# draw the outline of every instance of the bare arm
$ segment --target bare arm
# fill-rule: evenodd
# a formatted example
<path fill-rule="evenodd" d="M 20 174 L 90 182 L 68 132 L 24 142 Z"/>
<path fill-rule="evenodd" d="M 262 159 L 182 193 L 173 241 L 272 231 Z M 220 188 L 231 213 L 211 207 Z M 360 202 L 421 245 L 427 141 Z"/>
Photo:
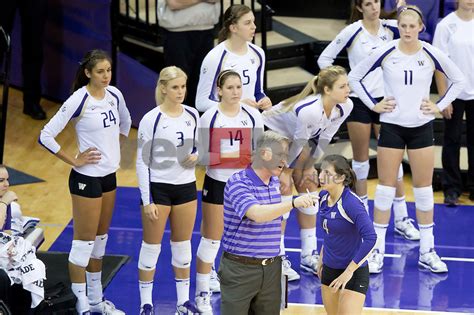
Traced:
<path fill-rule="evenodd" d="M 197 4 L 201 2 L 215 3 L 217 1 L 215 0 L 166 0 L 166 2 L 168 6 L 171 10 L 179 10 L 187 8 Z"/>
<path fill-rule="evenodd" d="M 258 223 L 261 223 L 271 221 L 288 212 L 293 208 L 293 202 L 295 207 L 308 207 L 318 202 L 318 196 L 306 194 L 298 197 L 292 201 L 282 202 L 278 204 L 258 205 L 257 204 L 252 206 L 247 210 L 246 215 L 248 218 Z"/>

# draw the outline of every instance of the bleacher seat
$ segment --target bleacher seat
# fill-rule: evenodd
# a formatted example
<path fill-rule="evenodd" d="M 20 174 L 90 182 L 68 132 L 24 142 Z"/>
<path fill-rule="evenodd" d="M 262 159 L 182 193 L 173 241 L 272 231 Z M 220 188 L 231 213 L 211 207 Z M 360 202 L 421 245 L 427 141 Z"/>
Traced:
<path fill-rule="evenodd" d="M 415 5 L 419 7 L 423 13 L 426 27 L 426 31 L 420 34 L 420 39 L 431 43 L 437 23 L 439 18 L 440 0 L 408 0 L 407 3 L 411 5 Z M 384 6 L 384 10 L 388 12 L 396 9 L 396 0 L 386 0 Z"/>

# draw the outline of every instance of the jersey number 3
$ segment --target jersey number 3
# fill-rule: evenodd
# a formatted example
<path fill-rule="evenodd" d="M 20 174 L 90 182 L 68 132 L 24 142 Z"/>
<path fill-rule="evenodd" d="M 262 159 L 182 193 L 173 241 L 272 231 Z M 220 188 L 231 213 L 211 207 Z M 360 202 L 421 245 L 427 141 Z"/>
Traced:
<path fill-rule="evenodd" d="M 109 110 L 109 112 L 102 112 L 101 114 L 103 117 L 103 124 L 104 128 L 106 128 L 110 127 L 112 122 L 113 122 L 114 125 L 116 125 L 116 119 L 112 111 L 113 110 Z"/>

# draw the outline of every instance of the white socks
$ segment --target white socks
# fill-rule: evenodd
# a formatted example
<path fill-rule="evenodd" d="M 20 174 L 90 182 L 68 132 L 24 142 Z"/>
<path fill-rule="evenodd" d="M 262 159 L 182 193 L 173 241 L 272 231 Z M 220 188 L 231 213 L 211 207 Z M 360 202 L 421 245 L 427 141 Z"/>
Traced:
<path fill-rule="evenodd" d="M 380 253 L 384 253 L 385 251 L 385 241 L 388 224 L 379 224 L 374 222 L 374 228 L 377 235 L 377 242 L 375 248 L 376 249 L 378 249 Z"/>
<path fill-rule="evenodd" d="M 301 245 L 302 252 L 301 253 L 301 257 L 304 257 L 312 254 L 317 248 L 316 232 L 316 228 L 312 228 L 308 229 L 301 229 L 300 231 Z"/>
<path fill-rule="evenodd" d="M 430 223 L 432 224 L 425 224 L 427 225 L 422 224 L 418 224 L 420 232 L 420 254 L 423 254 L 429 251 L 430 251 L 430 249 L 434 248 L 434 240 L 433 229 L 434 223 Z"/>
<path fill-rule="evenodd" d="M 76 310 L 80 315 L 84 312 L 89 311 L 90 308 L 88 299 L 86 293 L 86 283 L 72 283 L 71 285 L 71 289 L 75 296 L 77 297 Z"/>
<path fill-rule="evenodd" d="M 87 294 L 88 299 L 90 305 L 95 305 L 101 302 L 102 302 L 103 294 L 103 290 L 102 286 L 101 279 L 102 272 L 86 272 Z"/>
<path fill-rule="evenodd" d="M 153 304 L 152 297 L 153 285 L 154 281 L 139 281 L 139 287 L 140 295 L 141 307 L 142 307 L 146 304 L 154 305 Z"/>
<path fill-rule="evenodd" d="M 400 197 L 395 197 L 393 201 L 394 221 L 396 222 L 402 220 L 403 218 L 408 217 L 407 208 L 405 199 L 405 195 Z"/>

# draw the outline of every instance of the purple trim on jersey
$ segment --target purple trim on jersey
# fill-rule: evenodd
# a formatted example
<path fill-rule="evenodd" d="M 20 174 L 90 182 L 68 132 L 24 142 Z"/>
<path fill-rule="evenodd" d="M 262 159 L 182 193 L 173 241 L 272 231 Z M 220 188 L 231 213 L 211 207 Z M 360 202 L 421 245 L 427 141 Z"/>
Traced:
<path fill-rule="evenodd" d="M 400 37 L 400 35 L 398 27 L 391 26 L 391 25 L 386 24 L 383 26 L 389 29 L 389 30 L 393 32 L 393 40 L 401 38 Z"/>
<path fill-rule="evenodd" d="M 271 176 L 268 186 L 262 181 L 250 166 L 244 170 L 234 173 L 227 182 L 224 191 L 224 231 L 222 241 L 222 245 L 224 250 L 230 253 L 249 257 L 262 258 L 268 258 L 278 256 L 280 250 L 281 228 L 281 216 L 269 222 L 258 223 L 247 218 L 246 214 L 249 208 L 255 205 L 272 204 L 276 204 L 281 202 L 281 195 L 279 191 L 279 182 L 277 177 Z"/>
<path fill-rule="evenodd" d="M 149 179 L 149 201 L 150 203 L 154 203 L 153 196 L 152 198 L 151 179 L 151 174 L 150 169 L 153 159 L 153 147 L 155 134 L 158 126 L 159 121 L 161 117 L 162 113 L 160 112 L 157 116 L 157 117 L 154 124 L 152 136 L 152 140 L 150 150 L 149 165 L 148 169 Z"/>
<path fill-rule="evenodd" d="M 382 62 L 385 57 L 394 50 L 397 48 L 394 46 L 393 46 L 380 56 L 372 66 L 361 79 L 360 81 L 359 81 L 363 89 L 366 94 L 371 100 L 374 105 L 378 104 L 377 100 L 372 97 L 368 91 L 363 83 L 364 78 L 371 72 L 375 70 L 377 68 L 381 66 L 382 66 Z"/>
<path fill-rule="evenodd" d="M 423 47 L 423 49 L 429 56 L 432 60 L 435 65 L 436 70 L 438 70 L 444 74 L 446 75 L 446 74 L 441 65 L 438 61 L 434 56 L 433 54 L 429 52 L 429 50 L 425 47 Z"/>
<path fill-rule="evenodd" d="M 301 105 L 295 109 L 296 116 L 298 116 L 299 113 L 303 108 L 308 106 L 316 102 L 317 100 L 318 102 L 318 98 L 316 98 L 316 99 L 307 103 Z"/>
<path fill-rule="evenodd" d="M 243 107 L 242 106 L 242 110 L 246 112 L 251 120 L 252 122 L 252 137 L 254 137 L 255 133 L 254 131 L 256 123 L 255 124 L 255 120 L 253 116 Z M 252 151 L 255 150 L 254 143 L 254 141 L 252 141 Z"/>
<path fill-rule="evenodd" d="M 6 214 L 6 216 L 4 224 L 1 228 L 0 231 L 11 230 L 11 223 L 12 219 L 11 212 L 11 205 L 7 205 Z"/>
<path fill-rule="evenodd" d="M 256 77 L 257 80 L 255 84 L 255 89 L 254 94 L 256 101 L 258 101 L 267 96 L 263 93 L 262 92 L 262 82 L 260 82 L 260 79 L 263 66 L 263 58 L 256 48 L 255 48 L 250 45 L 248 46 L 256 53 L 259 58 L 260 64 L 257 70 Z"/>
<path fill-rule="evenodd" d="M 208 152 L 211 152 L 212 136 L 212 130 L 214 127 L 215 122 L 218 114 L 218 110 L 216 109 L 214 114 L 210 122 L 209 127 L 209 143 Z"/>
<path fill-rule="evenodd" d="M 347 43 L 346 44 L 344 48 L 348 49 L 352 44 L 355 38 L 363 29 L 361 26 L 351 37 Z"/>
<path fill-rule="evenodd" d="M 344 115 L 343 107 L 339 104 L 336 104 L 336 108 L 338 108 L 340 112 L 340 116 L 343 117 Z"/>
<path fill-rule="evenodd" d="M 116 98 L 117 102 L 117 110 L 119 110 L 120 103 L 119 101 L 119 97 L 114 93 L 108 89 L 106 89 L 110 94 Z"/>
<path fill-rule="evenodd" d="M 448 93 L 451 88 L 452 88 L 453 84 L 451 84 L 447 89 L 443 96 L 435 103 L 438 104 L 445 98 L 445 97 Z"/>
<path fill-rule="evenodd" d="M 196 152 L 197 151 L 196 142 L 197 123 L 197 119 L 194 113 L 191 111 L 187 109 L 184 109 L 194 118 L 195 124 L 195 125 L 193 133 L 193 149 L 191 153 L 192 154 Z"/>
<path fill-rule="evenodd" d="M 85 94 L 79 106 L 74 113 L 70 119 L 70 120 L 79 116 L 82 110 L 85 103 L 85 101 L 89 95 L 87 94 L 89 93 L 85 93 Z"/>
<path fill-rule="evenodd" d="M 213 81 L 213 82 L 209 96 L 209 99 L 213 101 L 218 102 L 219 100 L 214 97 L 214 94 L 217 87 L 217 79 L 221 71 L 222 66 L 222 62 L 227 52 L 224 50 L 221 57 L 219 62 L 217 68 Z"/>
<path fill-rule="evenodd" d="M 318 214 L 318 228 L 322 229 L 324 240 L 324 248 L 323 263 L 331 268 L 340 269 L 344 269 L 353 261 L 358 264 L 371 252 L 375 245 L 377 238 L 372 222 L 361 200 L 346 186 L 337 204 L 328 207 L 329 192 L 322 190 L 319 195 L 320 199 L 320 208 Z M 368 264 L 365 260 L 361 266 Z M 350 219 L 353 223 L 347 220 Z"/>
<path fill-rule="evenodd" d="M 48 150 L 50 153 L 55 154 L 57 153 L 55 153 L 51 150 L 44 144 L 42 143 L 41 138 L 41 134 L 38 138 L 38 143 Z"/>

